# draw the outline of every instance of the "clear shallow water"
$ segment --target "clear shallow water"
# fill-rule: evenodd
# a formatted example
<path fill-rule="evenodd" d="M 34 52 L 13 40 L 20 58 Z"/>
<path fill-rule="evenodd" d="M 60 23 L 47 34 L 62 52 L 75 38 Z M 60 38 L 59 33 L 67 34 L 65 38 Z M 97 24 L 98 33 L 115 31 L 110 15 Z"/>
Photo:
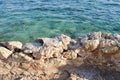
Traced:
<path fill-rule="evenodd" d="M 23 42 L 27 42 L 37 38 L 38 37 L 51 37 L 62 33 L 68 35 L 72 37 L 75 37 L 81 34 L 86 33 L 97 31 L 107 32 L 118 33 L 120 32 L 120 0 L 0 0 L 0 41 L 19 40 Z"/>

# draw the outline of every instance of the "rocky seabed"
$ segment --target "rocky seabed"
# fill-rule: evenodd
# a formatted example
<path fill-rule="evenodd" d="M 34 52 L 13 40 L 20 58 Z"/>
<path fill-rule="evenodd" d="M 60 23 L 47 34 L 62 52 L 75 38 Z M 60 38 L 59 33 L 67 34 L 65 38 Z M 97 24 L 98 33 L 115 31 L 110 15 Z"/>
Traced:
<path fill-rule="evenodd" d="M 83 35 L 80 36 L 75 39 L 73 39 L 68 36 L 62 34 L 57 36 L 53 38 L 39 38 L 31 42 L 27 43 L 23 45 L 20 41 L 16 41 L 0 42 L 0 80 L 120 80 L 120 34 L 105 33 L 97 32 L 87 34 Z"/>

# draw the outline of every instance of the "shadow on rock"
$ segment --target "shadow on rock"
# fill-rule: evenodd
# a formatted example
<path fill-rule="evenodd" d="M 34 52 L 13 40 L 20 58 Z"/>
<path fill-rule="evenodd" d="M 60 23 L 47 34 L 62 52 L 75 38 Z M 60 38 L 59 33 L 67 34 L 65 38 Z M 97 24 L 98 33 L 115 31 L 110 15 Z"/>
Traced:
<path fill-rule="evenodd" d="M 98 68 L 98 67 L 93 66 L 84 64 L 80 65 L 82 66 L 67 65 L 63 66 L 59 68 L 59 73 L 57 74 L 55 74 L 54 78 L 50 79 L 53 80 L 120 80 L 120 72 L 108 70 L 103 69 L 103 70 Z"/>

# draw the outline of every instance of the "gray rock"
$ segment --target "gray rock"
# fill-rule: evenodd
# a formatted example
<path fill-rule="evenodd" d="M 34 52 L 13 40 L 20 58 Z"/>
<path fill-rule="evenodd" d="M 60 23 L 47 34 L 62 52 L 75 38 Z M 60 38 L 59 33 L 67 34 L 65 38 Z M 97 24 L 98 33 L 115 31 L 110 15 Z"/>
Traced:
<path fill-rule="evenodd" d="M 100 32 L 94 32 L 90 34 L 89 38 L 93 40 L 96 39 L 101 39 L 102 33 Z"/>

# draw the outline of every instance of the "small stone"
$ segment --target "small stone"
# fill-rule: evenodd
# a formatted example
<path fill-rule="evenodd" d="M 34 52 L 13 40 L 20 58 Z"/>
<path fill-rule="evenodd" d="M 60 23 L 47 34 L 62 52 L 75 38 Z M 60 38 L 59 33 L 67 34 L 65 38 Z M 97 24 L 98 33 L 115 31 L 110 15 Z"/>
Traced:
<path fill-rule="evenodd" d="M 3 47 L 0 47 L 0 59 L 7 59 L 12 53 L 13 52 Z"/>

